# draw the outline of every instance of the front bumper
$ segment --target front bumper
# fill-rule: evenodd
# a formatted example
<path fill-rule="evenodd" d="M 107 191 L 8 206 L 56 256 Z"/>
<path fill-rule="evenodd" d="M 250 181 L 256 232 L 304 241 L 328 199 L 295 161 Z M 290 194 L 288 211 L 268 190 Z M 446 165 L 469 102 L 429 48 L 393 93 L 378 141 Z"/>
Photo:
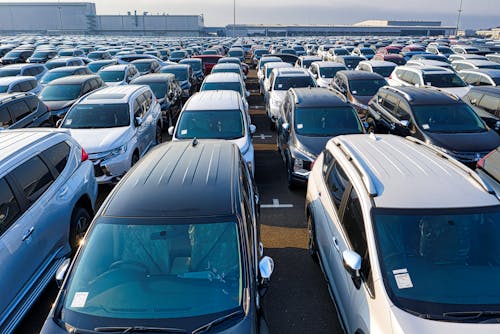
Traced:
<path fill-rule="evenodd" d="M 99 184 L 110 184 L 117 183 L 125 174 L 129 170 L 131 166 L 131 160 L 126 154 L 122 154 L 108 159 L 102 158 L 97 158 L 91 157 L 90 159 L 94 165 L 94 173 Z"/>

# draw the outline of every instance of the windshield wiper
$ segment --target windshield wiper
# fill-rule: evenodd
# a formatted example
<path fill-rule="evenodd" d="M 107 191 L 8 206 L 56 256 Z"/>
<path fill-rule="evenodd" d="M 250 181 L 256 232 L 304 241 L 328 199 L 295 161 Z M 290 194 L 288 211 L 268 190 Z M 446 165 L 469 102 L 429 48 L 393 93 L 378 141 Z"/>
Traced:
<path fill-rule="evenodd" d="M 442 314 L 432 314 L 420 313 L 407 309 L 403 309 L 406 311 L 416 316 L 424 319 L 433 320 L 437 320 L 454 322 L 468 321 L 477 320 L 485 317 L 489 319 L 483 321 L 479 321 L 479 323 L 500 323 L 500 311 L 467 311 L 449 312 L 445 312 Z"/>
<path fill-rule="evenodd" d="M 94 329 L 95 332 L 100 333 L 106 332 L 110 333 L 187 333 L 185 329 L 171 328 L 150 327 L 140 326 L 133 326 L 129 327 L 98 327 Z"/>
<path fill-rule="evenodd" d="M 192 331 L 192 334 L 196 334 L 205 332 L 218 325 L 228 320 L 233 318 L 244 314 L 243 310 L 241 309 L 239 310 L 224 316 L 216 319 Z"/>

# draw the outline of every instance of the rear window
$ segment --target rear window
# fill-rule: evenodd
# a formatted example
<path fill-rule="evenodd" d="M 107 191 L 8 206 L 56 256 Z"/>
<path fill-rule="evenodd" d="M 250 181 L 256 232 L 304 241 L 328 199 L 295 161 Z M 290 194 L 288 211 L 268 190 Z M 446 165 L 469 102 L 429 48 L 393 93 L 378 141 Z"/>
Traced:
<path fill-rule="evenodd" d="M 311 77 L 307 76 L 295 76 L 285 77 L 281 76 L 276 78 L 274 86 L 274 90 L 285 90 L 285 91 L 291 88 L 310 87 L 315 87 L 315 84 Z"/>
<path fill-rule="evenodd" d="M 54 181 L 48 168 L 42 160 L 37 155 L 12 171 L 11 174 L 14 177 L 31 204 L 37 200 L 48 188 Z"/>

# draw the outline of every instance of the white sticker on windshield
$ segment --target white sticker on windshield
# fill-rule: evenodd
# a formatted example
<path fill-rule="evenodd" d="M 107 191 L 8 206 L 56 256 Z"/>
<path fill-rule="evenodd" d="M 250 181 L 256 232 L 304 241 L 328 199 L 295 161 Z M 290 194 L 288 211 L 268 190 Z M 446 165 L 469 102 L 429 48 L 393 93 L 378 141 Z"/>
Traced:
<path fill-rule="evenodd" d="M 278 89 L 280 89 L 284 86 L 282 84 L 278 84 Z"/>
<path fill-rule="evenodd" d="M 85 306 L 87 297 L 88 297 L 88 292 L 76 292 L 71 304 L 71 307 L 76 308 L 80 308 Z"/>
<path fill-rule="evenodd" d="M 297 129 L 302 129 L 303 128 L 303 124 L 297 124 Z"/>
<path fill-rule="evenodd" d="M 427 82 L 426 85 L 431 86 L 432 86 L 432 83 L 431 82 Z"/>
<path fill-rule="evenodd" d="M 427 124 L 422 124 L 422 128 L 425 130 L 431 129 L 429 128 L 431 127 Z"/>
<path fill-rule="evenodd" d="M 71 125 L 72 121 L 72 119 L 67 119 L 66 121 L 66 125 Z"/>
<path fill-rule="evenodd" d="M 406 268 L 403 269 L 393 270 L 394 277 L 396 281 L 397 285 L 399 289 L 413 288 L 413 284 L 411 280 L 410 276 Z"/>
<path fill-rule="evenodd" d="M 186 130 L 188 129 L 183 129 L 185 130 L 181 130 L 181 135 L 186 135 L 188 131 Z"/>
<path fill-rule="evenodd" d="M 354 89 L 351 93 L 354 95 L 358 94 L 357 93 L 356 89 L 355 91 Z"/>

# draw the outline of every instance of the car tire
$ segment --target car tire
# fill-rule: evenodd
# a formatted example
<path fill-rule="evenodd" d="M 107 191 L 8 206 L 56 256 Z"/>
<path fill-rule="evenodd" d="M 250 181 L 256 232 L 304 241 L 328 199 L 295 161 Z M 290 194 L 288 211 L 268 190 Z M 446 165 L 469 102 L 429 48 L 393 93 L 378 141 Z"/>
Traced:
<path fill-rule="evenodd" d="M 71 248 L 74 252 L 78 247 L 80 242 L 83 238 L 90 224 L 91 220 L 91 216 L 89 212 L 85 209 L 81 207 L 76 207 L 72 214 L 70 225 L 70 240 L 69 240 Z"/>
<path fill-rule="evenodd" d="M 319 263 L 318 255 L 316 238 L 314 226 L 312 219 L 312 218 L 309 214 L 307 220 L 307 225 L 309 237 L 308 242 L 308 252 L 312 259 L 315 263 Z"/>
<path fill-rule="evenodd" d="M 135 165 L 138 162 L 140 157 L 139 158 L 139 153 L 136 151 L 135 151 L 132 156 L 131 163 L 131 167 Z"/>
<path fill-rule="evenodd" d="M 156 125 L 155 134 L 155 138 L 156 144 L 161 144 L 163 142 L 162 137 L 162 129 L 159 123 Z"/>

